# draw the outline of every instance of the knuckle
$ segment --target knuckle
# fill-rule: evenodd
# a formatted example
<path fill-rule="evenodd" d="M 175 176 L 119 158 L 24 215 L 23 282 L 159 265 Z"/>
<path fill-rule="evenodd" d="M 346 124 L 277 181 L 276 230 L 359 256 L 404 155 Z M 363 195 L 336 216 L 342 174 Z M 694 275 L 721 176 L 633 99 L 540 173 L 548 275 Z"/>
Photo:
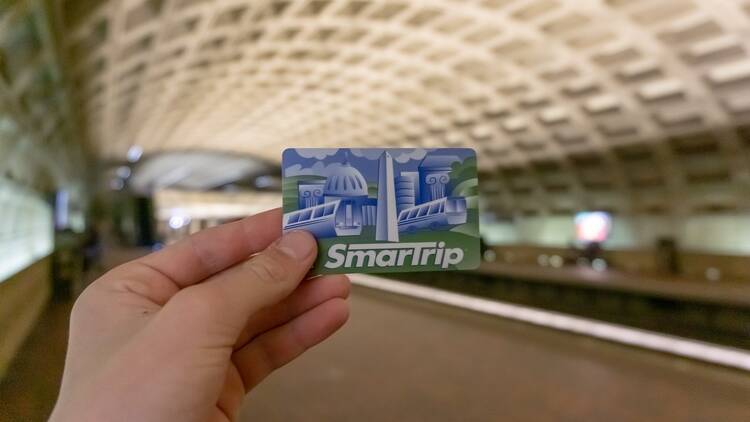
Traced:
<path fill-rule="evenodd" d="M 257 279 L 270 281 L 283 280 L 287 278 L 294 263 L 281 258 L 278 253 L 270 252 L 258 256 L 250 261 L 248 267 L 249 269 Z"/>
<path fill-rule="evenodd" d="M 185 240 L 201 265 L 207 269 L 209 273 L 213 273 L 221 269 L 222 255 L 213 249 L 205 247 L 203 242 L 201 242 L 197 235 L 193 235 L 185 239 Z"/>

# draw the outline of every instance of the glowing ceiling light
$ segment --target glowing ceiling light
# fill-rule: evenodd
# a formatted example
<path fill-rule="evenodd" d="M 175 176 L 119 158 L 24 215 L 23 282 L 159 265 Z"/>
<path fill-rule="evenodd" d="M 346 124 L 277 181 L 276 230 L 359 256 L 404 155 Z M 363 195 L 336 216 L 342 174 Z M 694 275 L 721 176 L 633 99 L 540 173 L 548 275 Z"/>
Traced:
<path fill-rule="evenodd" d="M 125 179 L 129 178 L 132 173 L 130 167 L 126 166 L 120 166 L 115 171 L 117 176 L 123 179 Z"/>
<path fill-rule="evenodd" d="M 606 261 L 605 260 L 600 258 L 597 258 L 592 261 L 591 265 L 594 270 L 598 272 L 602 272 L 607 270 L 608 266 Z"/>
<path fill-rule="evenodd" d="M 143 152 L 143 148 L 137 145 L 132 145 L 129 149 L 127 153 L 127 160 L 132 163 L 139 161 L 142 156 Z"/>
<path fill-rule="evenodd" d="M 255 179 L 255 186 L 260 189 L 264 188 L 268 188 L 274 184 L 274 178 L 273 178 L 269 176 L 260 176 Z"/>
<path fill-rule="evenodd" d="M 114 190 L 119 191 L 123 189 L 124 189 L 125 184 L 123 180 L 118 178 L 111 179 L 109 184 L 111 189 Z"/>
<path fill-rule="evenodd" d="M 189 223 L 189 218 L 185 217 L 181 215 L 175 215 L 171 217 L 170 218 L 168 222 L 169 226 L 169 227 L 175 230 L 179 229 L 183 227 L 187 224 Z"/>

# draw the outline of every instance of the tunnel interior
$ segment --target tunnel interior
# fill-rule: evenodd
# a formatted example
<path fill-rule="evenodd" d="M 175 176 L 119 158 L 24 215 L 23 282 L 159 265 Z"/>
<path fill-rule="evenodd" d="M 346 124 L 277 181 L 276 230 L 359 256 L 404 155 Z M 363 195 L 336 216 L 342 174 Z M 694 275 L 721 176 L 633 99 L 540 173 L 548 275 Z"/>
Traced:
<path fill-rule="evenodd" d="M 355 280 L 353 303 L 363 309 L 362 319 L 317 357 L 329 371 L 330 395 L 352 390 L 360 377 L 375 375 L 341 353 L 346 346 L 365 354 L 359 336 L 369 329 L 392 350 L 380 364 L 425 379 L 443 362 L 454 381 L 423 389 L 411 405 L 380 391 L 371 396 L 395 405 L 396 414 L 368 407 L 374 419 L 421 419 L 442 394 L 456 394 L 469 403 L 464 414 L 483 419 L 496 408 L 468 397 L 469 383 L 459 370 L 481 377 L 482 365 L 524 383 L 521 369 L 545 379 L 546 405 L 534 410 L 529 401 L 514 415 L 518 420 L 553 419 L 556 381 L 580 370 L 588 377 L 577 393 L 595 392 L 596 376 L 611 377 L 611 393 L 662 373 L 675 384 L 706 381 L 706 396 L 682 395 L 695 402 L 718 403 L 701 411 L 675 397 L 659 411 L 677 421 L 687 408 L 711 420 L 742 420 L 740 398 L 750 390 L 746 375 L 750 367 L 750 27 L 750 1 L 744 0 L 138 0 L 0 0 L 0 402 L 15 403 L 9 420 L 45 420 L 54 403 L 62 360 L 40 372 L 33 350 L 64 350 L 66 318 L 75 299 L 97 276 L 119 263 L 174 244 L 192 234 L 282 206 L 282 189 L 297 188 L 282 173 L 282 152 L 288 148 L 470 148 L 476 151 L 482 264 L 474 271 L 401 274 Z M 474 351 L 475 365 L 440 354 L 404 370 L 396 353 L 409 336 L 405 327 L 425 330 L 416 336 L 424 352 L 437 334 L 456 334 L 455 354 L 486 341 L 487 349 Z M 577 420 L 597 420 L 614 403 L 583 405 L 567 396 L 564 415 Z M 352 420 L 347 407 L 322 411 L 312 401 L 280 418 L 296 420 L 307 410 L 325 420 Z M 294 383 L 292 371 L 259 393 L 272 404 Z M 522 359 L 524 350 L 535 350 L 517 372 L 488 359 L 490 350 L 502 359 Z M 26 375 L 47 383 L 47 392 L 33 395 L 18 386 Z M 395 338 L 374 320 L 393 321 L 398 316 L 406 321 Z M 299 364 L 300 377 L 313 383 L 317 374 L 311 364 Z M 84 251 L 94 241 L 103 258 L 93 264 Z M 246 414 L 276 421 L 268 409 Z M 511 398 L 508 388 L 485 380 L 487 385 Z M 480 301 L 493 317 L 475 315 Z M 326 358 L 339 358 L 342 366 L 326 366 Z M 545 364 L 544 349 L 560 369 Z M 443 421 L 460 417 L 447 410 Z"/>

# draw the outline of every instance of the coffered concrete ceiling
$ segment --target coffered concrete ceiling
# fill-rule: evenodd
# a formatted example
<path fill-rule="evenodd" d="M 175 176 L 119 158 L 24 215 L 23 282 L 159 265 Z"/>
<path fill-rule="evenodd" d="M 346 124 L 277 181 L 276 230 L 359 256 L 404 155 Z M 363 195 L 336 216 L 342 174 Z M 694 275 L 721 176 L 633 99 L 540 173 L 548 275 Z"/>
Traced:
<path fill-rule="evenodd" d="M 471 146 L 478 150 L 482 170 L 489 176 L 484 186 L 492 203 L 521 212 L 566 212 L 581 206 L 658 212 L 678 206 L 700 210 L 749 209 L 750 89 L 750 2 L 737 0 L 403 0 L 399 1 L 353 0 L 66 0 L 59 3 L 58 18 L 87 135 L 104 158 L 122 159 L 133 144 L 147 151 L 207 149 L 247 153 L 275 162 L 288 146 Z"/>
<path fill-rule="evenodd" d="M 62 75 L 61 49 L 51 27 L 48 4 L 41 0 L 0 0 L 0 178 L 13 180 L 23 185 L 42 191 L 77 183 L 86 178 L 85 153 L 70 96 L 70 92 Z"/>

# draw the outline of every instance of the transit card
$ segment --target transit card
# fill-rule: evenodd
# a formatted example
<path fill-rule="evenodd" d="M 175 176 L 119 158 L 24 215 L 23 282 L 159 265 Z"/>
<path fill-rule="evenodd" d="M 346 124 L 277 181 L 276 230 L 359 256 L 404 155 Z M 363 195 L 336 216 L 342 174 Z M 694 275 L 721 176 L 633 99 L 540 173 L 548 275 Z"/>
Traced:
<path fill-rule="evenodd" d="M 404 148 L 326 149 L 320 148 L 285 149 L 282 159 L 283 179 L 283 231 L 305 230 L 317 237 L 319 253 L 311 274 L 342 273 L 372 273 L 463 270 L 478 268 L 480 260 L 478 213 L 478 183 L 475 151 L 467 148 L 408 149 Z"/>

